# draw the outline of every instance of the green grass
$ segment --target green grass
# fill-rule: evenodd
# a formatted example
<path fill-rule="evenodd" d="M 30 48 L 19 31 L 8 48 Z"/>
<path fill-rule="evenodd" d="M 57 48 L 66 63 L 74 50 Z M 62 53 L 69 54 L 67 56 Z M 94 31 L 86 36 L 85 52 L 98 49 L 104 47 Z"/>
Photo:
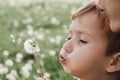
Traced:
<path fill-rule="evenodd" d="M 31 6 L 12 7 L 5 5 L 7 6 L 0 6 L 0 12 L 3 12 L 1 13 L 0 14 L 0 63 L 8 68 L 8 72 L 6 74 L 2 75 L 0 75 L 0 80 L 7 80 L 6 75 L 8 75 L 13 69 L 17 71 L 18 76 L 16 80 L 34 80 L 34 76 L 39 76 L 39 73 L 36 72 L 36 68 L 37 68 L 35 63 L 32 64 L 32 69 L 30 72 L 30 76 L 27 78 L 26 78 L 20 74 L 20 70 L 22 66 L 26 64 L 28 61 L 29 60 L 33 60 L 34 62 L 34 56 L 30 54 L 27 54 L 24 49 L 23 46 L 25 40 L 31 38 L 35 39 L 36 41 L 39 45 L 41 50 L 40 55 L 43 54 L 46 56 L 42 59 L 44 63 L 44 71 L 49 73 L 50 75 L 50 80 L 77 80 L 72 77 L 72 76 L 67 74 L 63 71 L 62 67 L 59 62 L 59 60 L 58 58 L 60 49 L 65 41 L 65 34 L 63 26 L 66 25 L 67 25 L 67 29 L 69 26 L 70 21 L 71 23 L 71 11 L 73 8 L 77 8 L 81 6 L 81 4 L 79 3 L 70 4 L 66 3 L 63 3 L 59 1 L 55 1 L 57 2 L 50 2 L 49 5 L 46 1 L 44 4 L 44 5 L 49 6 L 48 8 L 39 4 L 40 5 L 35 4 L 29 5 Z M 29 25 L 33 26 L 33 32 L 39 32 L 43 34 L 44 34 L 44 40 L 39 40 L 35 34 L 31 35 L 30 35 L 26 32 L 28 31 L 27 26 Z M 51 37 L 53 40 L 58 35 L 62 37 L 62 39 L 59 44 L 55 43 L 51 43 L 50 41 Z M 23 57 L 22 61 L 21 63 L 17 63 L 16 60 L 16 54 L 18 53 L 22 53 Z M 9 59 L 13 60 L 14 64 L 12 67 L 9 67 L 5 65 L 5 61 L 8 59 Z M 51 19 L 54 17 L 57 18 L 60 22 L 61 23 L 57 25 L 51 23 Z M 32 22 L 28 23 L 24 23 L 24 20 L 27 18 L 32 18 Z M 6 50 L 10 53 L 8 57 L 3 56 L 3 51 Z M 51 56 L 49 53 L 50 50 L 54 50 L 56 53 L 56 55 L 55 56 Z M 15 36 L 15 41 L 17 42 L 12 42 L 12 40 L 10 37 L 11 34 Z M 18 24 L 18 26 L 16 27 L 14 27 L 14 22 L 15 20 Z M 18 38 L 20 38 L 22 40 L 20 44 L 17 43 Z M 62 8 L 63 4 L 65 7 L 65 5 L 67 6 L 66 8 Z M 48 33 L 44 32 L 46 31 L 49 30 L 49 32 Z M 20 36 L 20 34 L 23 34 L 23 36 Z M 45 19 L 46 17 L 46 21 Z"/>

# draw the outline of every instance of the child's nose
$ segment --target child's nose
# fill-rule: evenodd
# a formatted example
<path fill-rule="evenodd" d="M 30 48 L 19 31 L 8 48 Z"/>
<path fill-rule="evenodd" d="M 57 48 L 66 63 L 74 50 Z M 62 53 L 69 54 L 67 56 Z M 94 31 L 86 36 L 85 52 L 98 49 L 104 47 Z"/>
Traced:
<path fill-rule="evenodd" d="M 73 51 L 73 46 L 71 42 L 66 42 L 63 46 L 63 50 L 64 48 L 65 52 L 70 53 Z"/>

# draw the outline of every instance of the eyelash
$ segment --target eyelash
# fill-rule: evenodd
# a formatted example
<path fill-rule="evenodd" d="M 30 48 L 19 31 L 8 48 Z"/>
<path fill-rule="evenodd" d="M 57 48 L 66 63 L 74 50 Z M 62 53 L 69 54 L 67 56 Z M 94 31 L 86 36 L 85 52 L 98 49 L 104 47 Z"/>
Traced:
<path fill-rule="evenodd" d="M 82 43 L 87 44 L 85 43 L 89 43 L 87 41 L 80 39 L 79 41 Z M 72 38 L 70 37 L 68 38 L 66 39 L 69 40 Z"/>
<path fill-rule="evenodd" d="M 80 39 L 79 41 L 82 43 L 87 44 L 85 43 L 89 43 L 87 41 Z"/>

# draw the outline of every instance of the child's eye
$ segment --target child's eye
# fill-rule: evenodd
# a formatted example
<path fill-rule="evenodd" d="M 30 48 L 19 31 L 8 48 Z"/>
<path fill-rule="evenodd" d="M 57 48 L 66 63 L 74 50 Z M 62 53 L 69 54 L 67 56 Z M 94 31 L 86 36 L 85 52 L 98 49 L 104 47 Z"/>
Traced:
<path fill-rule="evenodd" d="M 80 39 L 80 42 L 85 44 L 88 43 L 87 41 Z"/>

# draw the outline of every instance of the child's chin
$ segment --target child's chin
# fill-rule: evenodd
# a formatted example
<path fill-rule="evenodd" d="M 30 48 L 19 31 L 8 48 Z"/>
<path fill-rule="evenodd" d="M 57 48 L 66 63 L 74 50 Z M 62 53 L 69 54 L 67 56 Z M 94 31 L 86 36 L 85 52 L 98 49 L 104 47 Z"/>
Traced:
<path fill-rule="evenodd" d="M 64 67 L 63 67 L 65 72 L 69 74 L 73 75 L 72 72 L 72 70 L 68 68 Z"/>

